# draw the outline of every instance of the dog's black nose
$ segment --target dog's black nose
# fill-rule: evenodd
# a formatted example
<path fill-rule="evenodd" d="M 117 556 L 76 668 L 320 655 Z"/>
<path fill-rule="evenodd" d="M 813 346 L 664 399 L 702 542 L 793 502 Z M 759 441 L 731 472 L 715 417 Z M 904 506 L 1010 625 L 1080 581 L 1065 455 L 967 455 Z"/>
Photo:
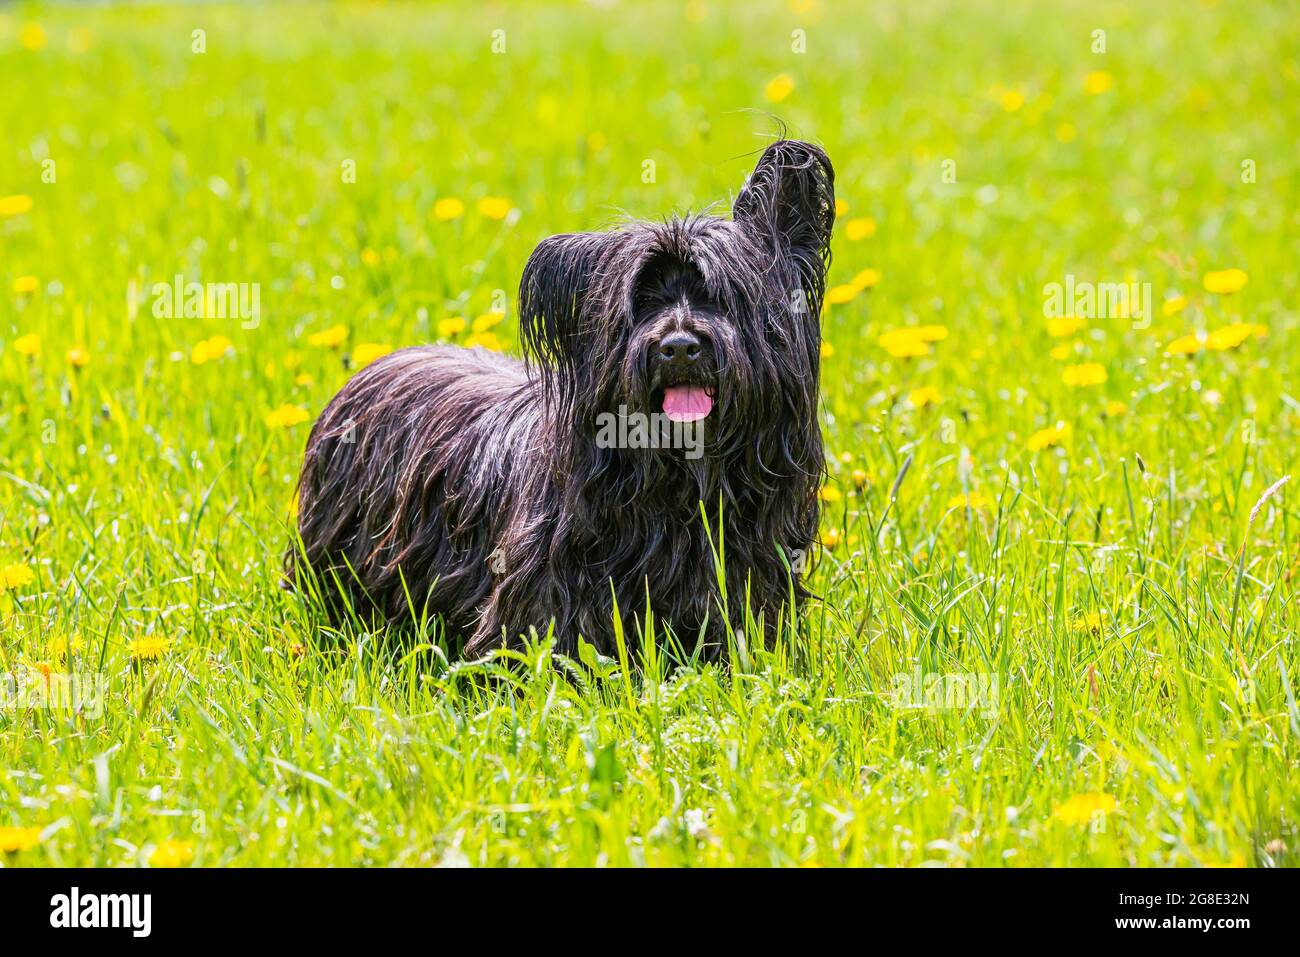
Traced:
<path fill-rule="evenodd" d="M 685 331 L 673 331 L 666 336 L 659 342 L 659 351 L 663 361 L 676 365 L 685 364 L 693 362 L 698 358 L 701 352 L 701 341 L 694 335 Z"/>

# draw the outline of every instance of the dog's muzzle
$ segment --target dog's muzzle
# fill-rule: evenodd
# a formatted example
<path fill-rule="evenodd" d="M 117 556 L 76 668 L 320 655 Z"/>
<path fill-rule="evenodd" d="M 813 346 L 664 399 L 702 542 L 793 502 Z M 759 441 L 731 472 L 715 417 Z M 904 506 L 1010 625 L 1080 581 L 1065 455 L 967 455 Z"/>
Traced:
<path fill-rule="evenodd" d="M 706 382 L 710 355 L 700 338 L 690 331 L 677 329 L 671 331 L 655 344 L 656 379 L 661 388 L 661 408 L 670 421 L 687 423 L 701 420 L 708 416 L 713 407 L 714 391 Z"/>

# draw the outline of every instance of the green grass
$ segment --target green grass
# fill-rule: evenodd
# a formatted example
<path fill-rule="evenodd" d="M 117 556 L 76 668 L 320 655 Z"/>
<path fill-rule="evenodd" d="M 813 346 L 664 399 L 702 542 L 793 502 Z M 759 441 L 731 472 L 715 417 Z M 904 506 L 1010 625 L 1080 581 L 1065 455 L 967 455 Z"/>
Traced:
<path fill-rule="evenodd" d="M 0 594 L 0 666 L 11 673 L 59 662 L 49 642 L 82 636 L 72 667 L 105 677 L 103 716 L 0 710 L 0 829 L 0 842 L 40 839 L 2 864 L 137 865 L 164 840 L 188 841 L 194 865 L 342 864 L 1295 865 L 1300 845 L 1297 478 L 1248 518 L 1267 486 L 1298 469 L 1299 22 L 1284 3 L 902 3 L 842 5 L 524 4 L 496 9 L 437 7 L 4 7 L 0 16 L 0 196 L 29 195 L 32 209 L 0 217 L 0 568 L 26 566 L 35 577 Z M 545 235 L 703 206 L 733 195 L 773 125 L 768 110 L 829 150 L 847 208 L 835 237 L 832 283 L 878 268 L 882 281 L 825 315 L 824 424 L 831 469 L 814 590 L 797 638 L 732 669 L 601 666 L 572 682 L 541 647 L 519 669 L 504 661 L 450 667 L 425 654 L 394 662 L 379 636 L 349 635 L 342 658 L 317 651 L 311 615 L 276 583 L 294 479 L 308 425 L 268 428 L 264 416 L 287 402 L 315 415 L 349 375 L 343 359 L 356 345 L 431 342 L 446 318 L 487 314 Z M 1157 310 L 1151 326 L 1110 318 L 1054 340 L 1042 315 L 1044 283 L 1151 282 Z M 262 323 L 154 318 L 148 290 L 173 278 L 261 283 Z M 896 675 L 996 675 L 996 712 L 896 708 Z M 1241 322 L 1268 327 L 1235 349 L 1167 357 L 1174 338 Z M 947 328 L 928 356 L 895 360 L 878 343 L 881 332 L 915 323 Z M 1206 292 L 1204 273 L 1243 268 L 1250 282 L 1234 296 Z M 1109 795 L 1113 812 L 1078 824 L 1071 797 Z M 1102 385 L 1066 386 L 1064 367 L 1089 361 L 1107 370 Z M 127 643 L 148 635 L 171 642 L 160 659 L 133 661 Z M 1072 428 L 1059 445 L 1031 452 L 1029 436 L 1060 421 Z M 234 352 L 196 365 L 193 346 L 219 334 Z M 505 197 L 516 212 L 498 221 L 477 211 L 480 197 Z M 308 336 L 341 324 L 349 334 L 338 348 L 310 344 Z M 763 91 L 785 72 L 795 89 L 777 105 Z M 463 217 L 437 220 L 435 201 L 462 199 Z M 847 221 L 870 217 L 875 235 L 850 240 Z M 927 385 L 942 399 L 917 410 L 907 396 Z M 1084 77 L 1103 69 L 1111 89 L 1089 96 Z M 516 350 L 513 313 L 491 333 Z M 1186 295 L 1184 311 L 1164 316 L 1161 300 Z M 803 27 L 808 53 L 791 53 L 791 30 Z"/>

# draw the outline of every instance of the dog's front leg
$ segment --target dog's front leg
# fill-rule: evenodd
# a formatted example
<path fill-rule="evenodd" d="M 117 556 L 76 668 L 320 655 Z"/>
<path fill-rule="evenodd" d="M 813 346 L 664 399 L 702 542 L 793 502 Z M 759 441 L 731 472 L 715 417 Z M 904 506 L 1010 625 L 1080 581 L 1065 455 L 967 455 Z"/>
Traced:
<path fill-rule="evenodd" d="M 573 656 L 577 655 L 577 639 L 580 633 L 591 639 L 600 611 L 589 606 L 593 592 L 593 584 L 578 577 L 569 578 L 539 562 L 533 562 L 506 574 L 499 580 L 483 607 L 478 623 L 465 650 L 466 657 L 479 657 L 497 648 L 520 648 L 533 632 L 543 638 L 553 626 L 557 652 Z M 611 630 L 606 616 L 605 632 Z"/>

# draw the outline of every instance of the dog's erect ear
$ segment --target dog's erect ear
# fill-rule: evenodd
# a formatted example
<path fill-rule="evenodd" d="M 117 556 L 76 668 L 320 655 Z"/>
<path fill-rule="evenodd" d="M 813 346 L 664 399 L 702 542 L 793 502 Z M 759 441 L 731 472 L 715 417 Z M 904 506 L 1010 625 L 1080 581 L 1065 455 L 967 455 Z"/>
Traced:
<path fill-rule="evenodd" d="M 826 152 L 814 145 L 795 140 L 778 140 L 766 149 L 733 205 L 733 218 L 786 243 L 793 249 L 810 249 L 827 254 L 835 216 L 834 171 Z"/>
<path fill-rule="evenodd" d="M 830 256 L 830 242 L 835 216 L 834 171 L 828 156 L 820 147 L 800 141 L 778 140 L 766 149 L 733 205 L 733 220 L 748 227 L 769 244 L 792 255 L 804 277 L 820 291 Z"/>
<path fill-rule="evenodd" d="M 592 301 L 594 282 L 602 260 L 609 250 L 614 234 L 576 233 L 552 236 L 542 241 L 530 256 L 522 274 L 519 293 L 519 314 L 521 341 L 527 355 L 549 365 L 572 365 L 576 359 L 575 340 L 582 331 L 584 324 L 600 306 Z"/>

